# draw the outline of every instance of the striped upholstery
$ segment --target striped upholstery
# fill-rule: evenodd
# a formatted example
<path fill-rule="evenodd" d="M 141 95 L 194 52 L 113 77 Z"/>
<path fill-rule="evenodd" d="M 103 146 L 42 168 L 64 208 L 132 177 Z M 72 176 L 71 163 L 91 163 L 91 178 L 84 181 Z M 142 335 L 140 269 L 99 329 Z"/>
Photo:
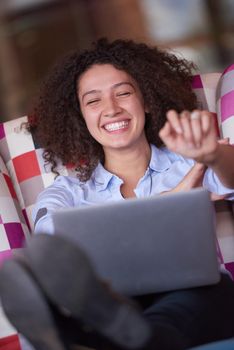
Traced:
<path fill-rule="evenodd" d="M 195 76 L 192 85 L 200 103 L 202 108 L 207 109 L 214 114 L 217 127 L 217 134 L 221 137 L 230 137 L 230 143 L 234 144 L 234 64 L 226 68 L 223 73 L 214 73 L 199 75 Z M 234 204 L 226 201 L 220 201 L 215 203 L 217 216 L 216 214 L 217 235 L 219 246 L 219 252 L 221 263 L 231 272 L 234 278 L 234 219 L 233 221 L 234 213 Z"/>
<path fill-rule="evenodd" d="M 221 73 L 210 73 L 208 74 L 198 75 L 194 76 L 194 78 L 192 84 L 193 89 L 198 99 L 199 103 L 199 108 L 201 109 L 208 110 L 213 113 L 215 120 L 216 125 L 217 133 L 220 137 L 221 132 L 220 131 L 220 125 L 218 122 L 216 104 L 216 92 L 218 83 L 221 76 Z"/>
<path fill-rule="evenodd" d="M 51 173 L 49 166 L 45 166 L 42 157 L 42 150 L 35 143 L 32 137 L 25 129 L 22 125 L 27 121 L 27 117 L 23 117 L 5 123 L 0 126 L 0 153 L 3 159 L 0 163 L 2 171 L 0 175 L 1 187 L 0 197 L 2 197 L 2 193 L 7 193 L 9 212 L 13 211 L 18 213 L 17 223 L 21 224 L 22 232 L 19 228 L 18 238 L 14 240 L 14 244 L 11 243 L 11 234 L 4 231 L 4 235 L 0 233 L 0 250 L 4 250 L 4 254 L 9 255 L 10 249 L 21 245 L 24 235 L 28 233 L 24 218 L 32 231 L 32 226 L 31 211 L 38 194 L 46 187 L 54 181 L 54 174 Z M 233 144 L 234 142 L 234 64 L 225 70 L 223 74 L 219 73 L 213 73 L 194 76 L 192 85 L 200 104 L 200 108 L 210 110 L 213 114 L 217 127 L 217 134 L 224 137 L 229 136 Z M 220 257 L 222 263 L 234 274 L 234 234 L 233 215 L 230 210 L 231 204 L 224 201 L 217 204 L 217 234 L 219 243 Z M 0 314 L 0 349 L 2 349 L 1 344 L 4 344 L 3 349 L 11 349 L 16 350 L 20 349 L 17 337 L 13 335 L 15 331 L 9 326 L 4 325 L 6 330 L 7 326 L 9 331 L 1 333 L 1 318 L 7 325 L 7 321 Z M 64 175 L 73 175 L 72 170 L 61 166 L 59 172 Z M 13 182 L 14 188 L 10 185 L 10 179 Z M 10 344 L 15 341 L 15 345 L 12 348 Z M 4 205 L 4 213 L 8 211 Z M 18 210 L 20 205 L 22 213 Z M 3 219 L 6 220 L 4 215 L 2 214 Z M 7 340 L 9 340 L 9 348 L 8 346 Z M 11 196 L 11 204 L 9 199 Z M 8 170 L 7 174 L 6 166 Z"/>
<path fill-rule="evenodd" d="M 222 134 L 223 137 L 229 137 L 232 144 L 234 144 L 234 64 L 232 64 L 224 71 L 219 82 L 217 89 L 217 107 L 218 119 L 221 126 Z"/>
<path fill-rule="evenodd" d="M 220 127 L 221 133 L 221 137 L 229 137 L 230 143 L 234 145 L 234 63 L 224 70 L 218 83 L 216 97 L 216 106 L 218 121 Z M 217 219 L 217 229 L 220 249 L 222 254 L 222 261 L 225 265 L 225 266 L 232 274 L 234 277 L 234 219 L 234 203 L 228 203 L 224 201 L 220 203 L 216 203 Z"/>

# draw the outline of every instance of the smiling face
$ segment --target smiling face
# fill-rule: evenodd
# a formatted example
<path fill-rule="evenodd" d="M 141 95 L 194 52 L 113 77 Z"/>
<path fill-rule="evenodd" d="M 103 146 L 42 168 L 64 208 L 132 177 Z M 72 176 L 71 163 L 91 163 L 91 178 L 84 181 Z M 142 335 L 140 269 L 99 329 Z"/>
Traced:
<path fill-rule="evenodd" d="M 145 120 L 145 110 L 143 98 L 137 83 L 129 74 L 124 71 L 117 69 L 110 64 L 95 64 L 85 72 L 81 76 L 78 82 L 78 96 L 82 113 L 88 129 L 90 133 L 103 147 L 105 154 L 108 149 L 124 149 L 135 146 L 141 146 L 148 143 L 146 139 L 144 130 Z"/>

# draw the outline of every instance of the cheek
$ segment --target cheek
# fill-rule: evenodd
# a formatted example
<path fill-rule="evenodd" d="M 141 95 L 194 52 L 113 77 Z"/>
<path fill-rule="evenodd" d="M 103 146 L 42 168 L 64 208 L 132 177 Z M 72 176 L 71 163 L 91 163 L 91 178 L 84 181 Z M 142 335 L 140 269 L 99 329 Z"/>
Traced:
<path fill-rule="evenodd" d="M 88 117 L 90 118 L 85 118 L 84 116 L 84 118 L 86 125 L 87 128 L 90 134 L 95 138 L 95 136 L 97 132 L 97 124 L 95 119 Z"/>
<path fill-rule="evenodd" d="M 92 115 L 89 114 L 91 113 L 86 113 L 83 109 L 82 111 L 82 115 L 88 129 L 92 124 L 92 120 L 93 121 Z"/>
<path fill-rule="evenodd" d="M 90 132 L 92 132 L 93 126 L 90 120 L 88 119 L 86 120 L 85 118 L 85 121 L 87 128 Z"/>
<path fill-rule="evenodd" d="M 137 97 L 136 95 L 136 97 L 132 102 L 131 106 L 132 110 L 134 110 L 135 113 L 137 113 L 137 115 L 145 115 L 145 108 L 143 99 L 139 96 Z"/>
<path fill-rule="evenodd" d="M 86 124 L 93 124 L 97 123 L 98 117 L 98 112 L 95 110 L 88 108 L 89 109 L 84 108 L 86 109 L 81 109 L 81 111 L 84 121 L 85 119 Z"/>
<path fill-rule="evenodd" d="M 81 107 L 82 118 L 83 116 L 84 121 L 89 132 L 91 136 L 93 136 L 96 140 L 95 135 L 95 130 L 97 127 L 97 117 L 94 117 L 96 116 L 90 113 L 88 113 L 83 109 Z"/>
<path fill-rule="evenodd" d="M 135 112 L 138 117 L 142 122 L 143 123 L 145 123 L 145 112 L 146 114 L 144 106 L 140 103 L 138 103 L 138 105 L 136 107 Z"/>

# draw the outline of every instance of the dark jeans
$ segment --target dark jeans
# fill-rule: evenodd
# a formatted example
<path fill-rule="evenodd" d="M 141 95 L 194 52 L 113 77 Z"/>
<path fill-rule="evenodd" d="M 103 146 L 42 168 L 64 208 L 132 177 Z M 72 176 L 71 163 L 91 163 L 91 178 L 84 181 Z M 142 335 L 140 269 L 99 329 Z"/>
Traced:
<path fill-rule="evenodd" d="M 181 350 L 207 343 L 232 337 L 234 336 L 234 283 L 228 275 L 222 274 L 221 281 L 216 285 L 177 291 L 144 296 L 134 298 L 143 310 L 143 314 L 152 326 L 152 337 L 151 341 L 143 350 Z M 87 328 L 77 327 L 77 322 L 73 323 L 64 328 L 69 332 L 75 343 L 80 344 L 102 350 L 119 349 Z M 65 328 L 69 327 L 69 331 Z"/>

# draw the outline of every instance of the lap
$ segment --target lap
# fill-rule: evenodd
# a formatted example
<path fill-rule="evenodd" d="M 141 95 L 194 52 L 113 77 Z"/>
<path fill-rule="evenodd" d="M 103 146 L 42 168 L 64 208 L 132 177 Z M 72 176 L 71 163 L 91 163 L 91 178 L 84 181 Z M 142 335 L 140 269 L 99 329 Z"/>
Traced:
<path fill-rule="evenodd" d="M 175 338 L 180 338 L 181 343 L 178 347 L 183 348 L 183 343 L 185 348 L 188 346 L 193 346 L 212 341 L 223 339 L 234 336 L 234 284 L 228 275 L 222 274 L 220 282 L 215 285 L 203 287 L 158 294 L 137 298 L 143 308 L 143 312 L 145 316 L 151 324 L 156 333 L 160 330 L 161 337 L 168 337 L 168 334 L 173 334 Z"/>

